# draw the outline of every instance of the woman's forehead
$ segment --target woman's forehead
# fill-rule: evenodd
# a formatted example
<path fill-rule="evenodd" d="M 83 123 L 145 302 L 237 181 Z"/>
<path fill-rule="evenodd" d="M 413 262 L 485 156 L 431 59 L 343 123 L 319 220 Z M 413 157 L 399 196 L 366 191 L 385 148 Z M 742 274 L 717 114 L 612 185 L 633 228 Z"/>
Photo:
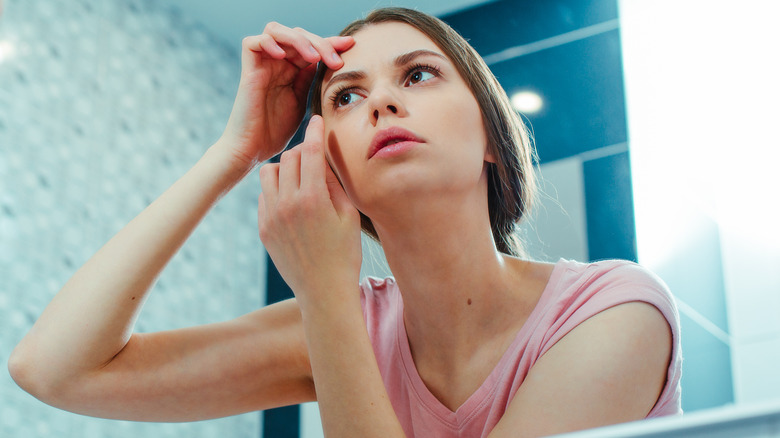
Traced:
<path fill-rule="evenodd" d="M 417 50 L 423 49 L 443 54 L 442 50 L 426 35 L 414 27 L 405 23 L 397 22 L 384 22 L 386 23 L 371 24 L 364 27 L 353 35 L 355 43 L 351 48 L 340 54 L 345 64 L 340 70 L 357 69 L 363 69 L 374 63 L 378 63 L 391 65 L 398 56 Z M 335 73 L 329 70 L 326 76 L 326 80 Z"/>

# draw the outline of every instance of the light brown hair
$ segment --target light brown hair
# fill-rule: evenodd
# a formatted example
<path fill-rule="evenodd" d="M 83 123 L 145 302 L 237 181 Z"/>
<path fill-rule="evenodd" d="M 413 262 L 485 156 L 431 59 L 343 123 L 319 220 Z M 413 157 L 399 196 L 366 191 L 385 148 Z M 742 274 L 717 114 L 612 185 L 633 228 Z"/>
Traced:
<path fill-rule="evenodd" d="M 488 141 L 488 151 L 496 159 L 496 163 L 488 163 L 488 207 L 494 241 L 498 251 L 511 255 L 523 254 L 523 249 L 515 231 L 518 224 L 528 212 L 536 195 L 535 161 L 536 153 L 527 130 L 517 113 L 512 108 L 506 93 L 479 54 L 453 29 L 440 19 L 415 10 L 403 8 L 381 8 L 373 11 L 363 19 L 355 20 L 339 34 L 343 36 L 353 35 L 368 25 L 389 22 L 401 22 L 412 26 L 428 36 L 450 59 L 474 95 L 480 108 Z M 315 79 L 312 92 L 311 109 L 314 114 L 322 114 L 321 86 L 327 69 L 321 62 Z M 361 224 L 364 232 L 378 241 L 378 237 L 370 219 L 361 213 Z"/>

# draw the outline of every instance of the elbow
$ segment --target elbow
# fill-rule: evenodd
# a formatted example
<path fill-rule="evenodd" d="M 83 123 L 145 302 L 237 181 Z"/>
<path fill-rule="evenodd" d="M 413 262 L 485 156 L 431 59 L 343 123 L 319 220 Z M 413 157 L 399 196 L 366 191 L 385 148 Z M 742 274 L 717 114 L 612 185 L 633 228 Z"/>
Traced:
<path fill-rule="evenodd" d="M 34 357 L 23 344 L 19 344 L 12 352 L 8 360 L 7 366 L 10 375 L 18 386 L 38 399 L 47 403 L 51 404 L 51 395 L 59 392 L 56 389 L 57 385 L 54 379 L 47 377 L 45 372 L 41 368 L 41 361 L 35 359 Z"/>
<path fill-rule="evenodd" d="M 8 360 L 7 366 L 10 375 L 19 387 L 35 396 L 36 391 L 34 367 L 33 361 L 29 359 L 29 354 L 27 354 L 22 344 L 19 344 L 12 352 Z"/>

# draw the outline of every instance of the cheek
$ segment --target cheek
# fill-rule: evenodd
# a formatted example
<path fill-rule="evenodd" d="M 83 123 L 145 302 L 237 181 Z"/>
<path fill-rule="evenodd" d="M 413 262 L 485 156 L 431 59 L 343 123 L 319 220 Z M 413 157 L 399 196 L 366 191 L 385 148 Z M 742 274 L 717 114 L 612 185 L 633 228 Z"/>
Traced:
<path fill-rule="evenodd" d="M 469 161 L 473 161 L 481 167 L 483 161 L 490 161 L 490 157 L 487 150 L 487 136 L 484 126 L 481 112 L 477 103 L 470 94 L 459 101 L 453 101 L 447 106 L 442 107 L 447 109 L 443 114 L 445 118 L 443 125 L 447 136 L 452 141 L 462 145 L 464 152 L 469 156 Z"/>
<path fill-rule="evenodd" d="M 339 180 L 347 195 L 352 199 L 353 190 L 354 186 L 353 182 L 354 178 L 351 169 L 354 169 L 354 158 L 349 155 L 349 145 L 343 144 L 334 130 L 328 130 L 326 126 L 325 135 L 325 151 L 327 160 Z"/>

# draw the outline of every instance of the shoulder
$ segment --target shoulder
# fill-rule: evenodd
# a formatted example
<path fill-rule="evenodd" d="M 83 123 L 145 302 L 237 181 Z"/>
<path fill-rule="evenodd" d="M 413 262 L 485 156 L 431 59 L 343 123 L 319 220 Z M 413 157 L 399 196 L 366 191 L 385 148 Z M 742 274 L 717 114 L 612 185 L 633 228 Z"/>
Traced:
<path fill-rule="evenodd" d="M 532 331 L 536 334 L 529 349 L 535 356 L 531 367 L 496 430 L 495 436 L 510 436 L 518 430 L 528 430 L 530 435 L 544 435 L 634 420 L 679 411 L 679 349 L 677 316 L 660 309 L 672 301 L 666 285 L 649 270 L 631 262 L 613 260 L 591 263 L 583 263 L 561 260 L 556 265 L 539 306 Z"/>
<path fill-rule="evenodd" d="M 545 352 L 564 338 L 583 340 L 580 336 L 568 336 L 577 332 L 588 338 L 595 336 L 614 341 L 617 333 L 627 334 L 625 349 L 629 354 L 622 356 L 625 362 L 621 366 L 631 368 L 628 364 L 633 358 L 660 355 L 668 358 L 667 381 L 659 404 L 653 411 L 653 416 L 679 412 L 679 384 L 682 360 L 679 313 L 673 296 L 665 282 L 649 269 L 636 263 L 623 260 L 608 260 L 589 263 L 562 260 L 556 265 L 558 280 L 557 289 L 550 294 L 545 315 L 548 332 L 547 342 L 540 349 Z M 629 349 L 630 342 L 638 342 L 645 347 L 643 355 Z M 662 352 L 671 353 L 671 357 L 664 356 Z M 622 364 L 617 359 L 614 364 Z"/>
<path fill-rule="evenodd" d="M 556 265 L 543 296 L 539 303 L 544 322 L 559 334 L 551 338 L 553 342 L 584 321 L 608 309 L 624 304 L 635 302 L 645 303 L 656 309 L 664 317 L 674 333 L 679 332 L 679 315 L 673 296 L 664 282 L 650 270 L 636 263 L 623 260 L 608 260 L 589 263 L 584 263 L 562 259 Z"/>
<path fill-rule="evenodd" d="M 558 301 L 562 300 L 574 306 L 601 307 L 601 311 L 615 305 L 635 301 L 645 302 L 657 308 L 669 319 L 676 319 L 677 310 L 670 290 L 663 280 L 650 270 L 634 262 L 623 260 L 607 260 L 589 263 L 584 263 L 562 259 L 556 265 L 556 270 L 550 280 L 551 293 Z"/>
<path fill-rule="evenodd" d="M 572 276 L 588 285 L 596 281 L 608 282 L 621 285 L 628 284 L 642 284 L 666 290 L 668 289 L 663 281 L 655 274 L 652 271 L 641 265 L 631 261 L 625 260 L 614 259 L 585 263 L 569 260 L 562 259 L 557 263 L 563 266 L 568 271 L 574 275 Z"/>
<path fill-rule="evenodd" d="M 641 419 L 651 414 L 658 401 L 669 397 L 663 394 L 670 391 L 667 374 L 672 350 L 672 339 L 669 329 L 661 315 L 650 306 L 643 303 L 632 302 L 609 308 L 583 321 L 552 345 L 535 363 L 529 371 L 501 421 L 498 436 L 512 436 L 510 431 L 527 430 L 533 435 L 545 435 Z"/>

